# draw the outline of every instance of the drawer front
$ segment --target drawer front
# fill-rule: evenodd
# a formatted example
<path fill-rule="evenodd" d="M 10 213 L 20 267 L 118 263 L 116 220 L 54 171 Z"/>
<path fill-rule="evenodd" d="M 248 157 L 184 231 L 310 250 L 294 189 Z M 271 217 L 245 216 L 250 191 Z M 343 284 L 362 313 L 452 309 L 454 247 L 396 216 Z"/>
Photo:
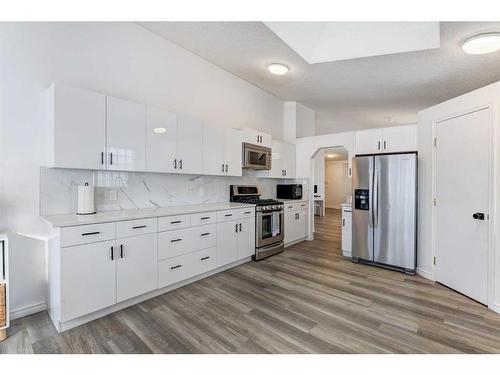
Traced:
<path fill-rule="evenodd" d="M 116 225 L 113 221 L 112 223 L 94 224 L 61 228 L 61 247 L 65 247 L 109 240 L 115 239 L 115 234 Z"/>
<path fill-rule="evenodd" d="M 216 223 L 217 219 L 217 213 L 215 212 L 203 212 L 205 213 L 200 213 L 192 214 L 190 219 L 191 221 L 191 225 L 193 226 L 211 224 Z"/>
<path fill-rule="evenodd" d="M 181 229 L 164 232 L 160 232 L 158 235 L 158 251 L 159 259 L 164 259 L 176 257 L 194 250 L 193 248 L 194 240 L 194 234 L 192 228 L 184 228 L 186 229 Z"/>
<path fill-rule="evenodd" d="M 192 250 L 196 250 L 205 249 L 211 247 L 216 246 L 217 237 L 216 236 L 216 224 L 212 224 L 208 225 L 205 225 L 191 228 L 193 229 L 192 237 L 193 241 L 192 242 L 193 245 Z"/>
<path fill-rule="evenodd" d="M 202 250 L 192 254 L 193 258 L 192 260 L 195 271 L 194 275 L 202 274 L 210 271 L 216 268 L 216 246 L 210 248 Z"/>
<path fill-rule="evenodd" d="M 151 218 L 147 219 L 143 219 L 126 221 L 116 222 L 116 237 L 121 238 L 145 234 L 153 233 L 157 232 L 157 218 Z"/>
<path fill-rule="evenodd" d="M 178 282 L 188 278 L 194 275 L 192 256 L 191 254 L 187 254 L 181 256 L 169 259 L 163 260 L 159 262 L 159 288 L 161 288 Z"/>
<path fill-rule="evenodd" d="M 304 202 L 299 202 L 297 203 L 298 209 L 302 209 L 307 210 L 309 206 L 308 202 L 306 202 L 302 201 Z"/>
<path fill-rule="evenodd" d="M 248 218 L 252 218 L 255 217 L 255 207 L 248 207 L 250 208 L 241 209 L 239 210 L 238 217 L 240 219 Z"/>
<path fill-rule="evenodd" d="M 158 220 L 158 231 L 165 231 L 177 229 L 184 228 L 191 226 L 190 215 L 179 215 L 177 216 L 160 217 Z"/>
<path fill-rule="evenodd" d="M 235 220 L 239 219 L 239 209 L 234 209 L 236 210 L 232 210 L 218 211 L 217 214 L 217 222 L 222 222 Z"/>
<path fill-rule="evenodd" d="M 159 261 L 159 288 L 165 287 L 206 272 L 213 270 L 216 266 L 216 247 L 206 249 L 166 260 Z"/>
<path fill-rule="evenodd" d="M 285 202 L 284 205 L 284 210 L 287 211 L 294 211 L 299 209 L 299 205 L 298 202 L 294 202 L 290 203 L 291 202 Z"/>

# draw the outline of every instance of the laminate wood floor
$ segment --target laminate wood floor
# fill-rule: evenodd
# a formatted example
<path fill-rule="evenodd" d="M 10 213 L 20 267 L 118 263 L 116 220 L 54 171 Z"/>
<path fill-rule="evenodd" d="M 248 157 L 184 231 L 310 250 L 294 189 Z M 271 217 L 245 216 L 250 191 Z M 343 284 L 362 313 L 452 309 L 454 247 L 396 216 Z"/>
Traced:
<path fill-rule="evenodd" d="M 260 262 L 251 262 L 186 286 L 60 334 L 55 331 L 45 311 L 14 321 L 9 331 L 9 338 L 0 344 L 0 352 L 5 353 L 462 353 L 500 353 L 500 316 L 468 298 L 418 276 L 410 276 L 382 269 L 352 263 L 340 255 L 340 211 L 328 211 L 326 217 L 316 219 L 316 240 L 291 246 L 283 253 Z"/>

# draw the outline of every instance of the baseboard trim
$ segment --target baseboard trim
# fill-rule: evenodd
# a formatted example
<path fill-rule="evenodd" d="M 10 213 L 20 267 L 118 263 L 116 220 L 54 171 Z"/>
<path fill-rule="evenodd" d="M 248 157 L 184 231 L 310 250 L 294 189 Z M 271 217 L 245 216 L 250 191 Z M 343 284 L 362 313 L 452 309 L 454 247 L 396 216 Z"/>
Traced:
<path fill-rule="evenodd" d="M 488 306 L 490 310 L 491 310 L 499 314 L 500 314 L 500 304 L 496 303 L 494 303 L 489 306 Z"/>
<path fill-rule="evenodd" d="M 299 243 L 304 241 L 305 240 L 309 241 L 314 239 L 312 237 L 311 239 L 308 237 L 304 237 L 297 240 L 287 243 L 284 244 L 285 249 L 286 248 L 290 246 L 292 246 Z"/>
<path fill-rule="evenodd" d="M 17 319 L 33 314 L 43 311 L 47 310 L 47 303 L 45 302 L 41 302 L 36 304 L 35 304 L 16 309 L 11 311 L 10 314 L 10 320 L 14 320 Z"/>
<path fill-rule="evenodd" d="M 416 270 L 416 274 L 421 276 L 432 281 L 433 281 L 431 273 L 423 269 L 417 267 Z"/>

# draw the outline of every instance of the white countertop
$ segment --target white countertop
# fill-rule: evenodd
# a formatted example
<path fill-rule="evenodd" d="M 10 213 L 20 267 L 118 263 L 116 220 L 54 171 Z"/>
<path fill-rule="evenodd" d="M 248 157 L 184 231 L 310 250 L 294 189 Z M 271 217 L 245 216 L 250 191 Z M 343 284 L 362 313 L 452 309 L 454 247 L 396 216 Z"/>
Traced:
<path fill-rule="evenodd" d="M 344 207 L 352 207 L 352 203 L 343 203 L 339 206 Z"/>
<path fill-rule="evenodd" d="M 212 203 L 193 205 L 173 206 L 169 207 L 151 208 L 133 209 L 110 211 L 105 211 L 90 215 L 63 214 L 55 215 L 49 215 L 41 216 L 43 219 L 54 227 L 62 227 L 118 221 L 178 215 L 197 213 L 212 211 L 220 211 L 238 208 L 255 207 L 255 205 L 229 202 L 223 203 Z"/>

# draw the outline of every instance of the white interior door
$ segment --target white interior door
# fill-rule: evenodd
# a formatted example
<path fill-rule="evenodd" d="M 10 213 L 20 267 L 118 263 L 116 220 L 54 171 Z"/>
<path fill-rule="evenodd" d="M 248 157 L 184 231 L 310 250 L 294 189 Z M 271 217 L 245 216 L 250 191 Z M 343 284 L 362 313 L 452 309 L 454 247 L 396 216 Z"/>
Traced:
<path fill-rule="evenodd" d="M 438 123 L 436 127 L 437 144 L 436 149 L 436 196 L 437 200 L 436 213 L 436 280 L 441 283 L 482 303 L 487 304 L 488 247 L 489 243 L 490 172 L 490 109 L 484 109 Z M 484 220 L 477 219 L 477 214 L 484 214 Z"/>

